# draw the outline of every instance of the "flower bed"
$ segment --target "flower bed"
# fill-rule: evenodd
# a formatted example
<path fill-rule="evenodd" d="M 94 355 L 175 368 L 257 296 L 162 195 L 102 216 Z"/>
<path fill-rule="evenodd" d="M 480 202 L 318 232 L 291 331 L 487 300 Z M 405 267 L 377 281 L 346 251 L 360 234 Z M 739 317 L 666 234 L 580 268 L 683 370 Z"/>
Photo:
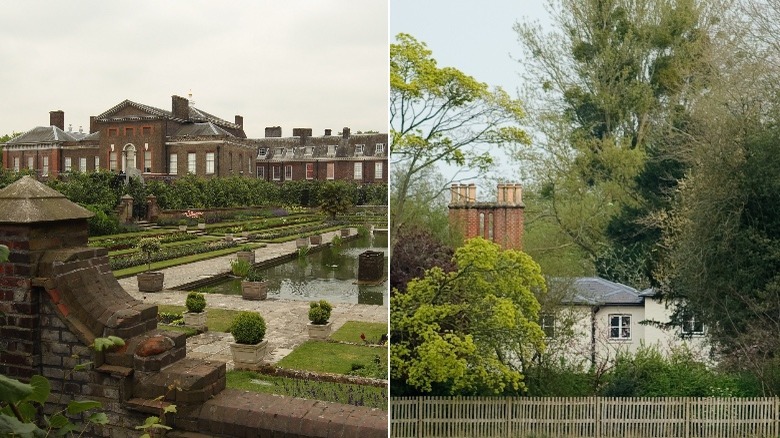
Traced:
<path fill-rule="evenodd" d="M 146 234 L 135 236 L 128 236 L 116 238 L 104 238 L 91 240 L 88 245 L 91 247 L 104 247 L 109 251 L 116 251 L 133 248 L 137 245 L 139 240 L 143 238 L 152 237 L 158 238 L 162 244 L 184 241 L 197 239 L 198 236 L 189 234 L 185 232 L 171 232 L 167 231 L 153 234 Z"/>
<path fill-rule="evenodd" d="M 239 223 L 234 223 L 220 227 L 213 227 L 208 231 L 215 234 L 226 233 L 236 233 L 236 228 L 240 228 L 240 230 L 249 232 L 293 225 L 310 223 L 320 221 L 321 217 L 310 215 L 299 215 L 301 216 L 275 218 L 271 219 L 265 219 L 257 221 L 238 224 Z"/>
<path fill-rule="evenodd" d="M 198 242 L 188 245 L 184 245 L 169 247 L 163 247 L 162 250 L 153 255 L 151 259 L 151 263 L 197 254 L 209 252 L 238 246 L 238 243 L 221 240 L 209 242 Z M 141 265 L 147 263 L 138 252 L 111 257 L 109 261 L 112 270 L 118 270 Z"/>

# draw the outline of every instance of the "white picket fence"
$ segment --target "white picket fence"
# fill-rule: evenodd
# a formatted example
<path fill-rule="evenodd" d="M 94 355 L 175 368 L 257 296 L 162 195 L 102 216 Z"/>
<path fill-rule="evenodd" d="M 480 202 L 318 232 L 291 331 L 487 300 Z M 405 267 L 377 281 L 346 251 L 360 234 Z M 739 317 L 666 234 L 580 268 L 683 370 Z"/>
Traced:
<path fill-rule="evenodd" d="M 780 435 L 780 404 L 777 398 L 684 398 L 680 397 L 652 398 L 554 397 L 505 398 L 395 397 L 390 400 L 391 438 L 455 438 L 459 437 L 504 438 L 555 438 L 562 437 L 617 438 L 631 437 L 666 438 L 776 437 Z"/>

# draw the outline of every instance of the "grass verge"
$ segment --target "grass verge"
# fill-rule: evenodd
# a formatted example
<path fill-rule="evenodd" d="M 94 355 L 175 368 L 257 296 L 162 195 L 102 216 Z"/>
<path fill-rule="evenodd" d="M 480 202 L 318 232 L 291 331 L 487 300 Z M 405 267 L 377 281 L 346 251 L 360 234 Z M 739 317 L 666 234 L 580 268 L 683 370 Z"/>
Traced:
<path fill-rule="evenodd" d="M 226 376 L 228 388 L 318 400 L 361 406 L 365 406 L 387 410 L 388 406 L 388 392 L 386 387 L 376 387 L 361 385 L 314 381 L 264 375 L 249 371 L 229 371 Z"/>
<path fill-rule="evenodd" d="M 386 349 L 355 345 L 310 340 L 301 345 L 277 363 L 278 367 L 300 370 L 341 374 L 348 374 L 358 368 L 367 368 L 373 366 L 378 357 L 382 367 L 387 367 L 387 353 Z"/>
<path fill-rule="evenodd" d="M 388 328 L 387 324 L 356 321 L 347 321 L 345 324 L 330 336 L 331 340 L 342 342 L 347 342 L 360 344 L 364 342 L 361 338 L 361 334 L 365 335 L 366 341 L 373 343 L 377 343 L 382 335 L 386 335 Z"/>
<path fill-rule="evenodd" d="M 241 311 L 223 309 L 211 308 L 207 308 L 207 320 L 206 324 L 208 327 L 209 331 L 220 332 L 228 332 L 230 326 L 233 319 Z M 186 307 L 182 306 L 168 305 L 158 305 L 158 312 L 179 313 L 186 311 Z M 207 302 L 208 304 L 208 296 L 206 296 Z"/>

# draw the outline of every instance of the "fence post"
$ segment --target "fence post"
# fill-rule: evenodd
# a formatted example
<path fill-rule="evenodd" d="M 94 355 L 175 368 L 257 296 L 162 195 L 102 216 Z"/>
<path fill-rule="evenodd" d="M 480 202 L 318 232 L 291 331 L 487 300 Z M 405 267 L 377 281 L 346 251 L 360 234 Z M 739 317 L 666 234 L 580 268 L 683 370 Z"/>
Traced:
<path fill-rule="evenodd" d="M 685 438 L 690 438 L 691 421 L 690 414 L 690 397 L 686 397 L 684 398 L 685 404 L 685 416 L 684 418 L 685 422 Z"/>
<path fill-rule="evenodd" d="M 595 438 L 601 438 L 601 423 L 602 411 L 600 405 L 600 397 L 594 397 L 594 412 L 595 422 L 594 426 Z"/>
<path fill-rule="evenodd" d="M 422 397 L 417 397 L 417 438 L 421 438 L 423 437 L 422 433 L 423 423 L 422 415 L 423 417 L 422 405 L 423 407 Z"/>
<path fill-rule="evenodd" d="M 506 412 L 505 410 L 506 415 L 505 428 L 506 432 L 505 434 L 506 438 L 512 438 L 511 431 L 511 422 L 512 404 L 513 398 L 509 397 L 508 396 L 506 406 Z"/>
<path fill-rule="evenodd" d="M 772 436 L 777 436 L 780 432 L 780 411 L 779 413 L 780 406 L 778 406 L 778 398 L 776 395 L 773 399 L 773 406 L 774 420 L 773 427 Z"/>

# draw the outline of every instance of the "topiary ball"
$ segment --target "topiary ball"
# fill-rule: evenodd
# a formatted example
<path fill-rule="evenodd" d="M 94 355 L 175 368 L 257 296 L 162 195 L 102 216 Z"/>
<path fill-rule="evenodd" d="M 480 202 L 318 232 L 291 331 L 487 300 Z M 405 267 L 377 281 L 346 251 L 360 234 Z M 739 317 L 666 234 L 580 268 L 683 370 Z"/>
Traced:
<path fill-rule="evenodd" d="M 261 342 L 264 338 L 266 331 L 266 325 L 264 319 L 259 313 L 251 312 L 241 312 L 234 318 L 230 328 L 230 332 L 238 344 L 245 344 L 252 345 Z"/>
<path fill-rule="evenodd" d="M 205 296 L 201 293 L 194 292 L 190 292 L 187 296 L 185 304 L 189 312 L 194 313 L 200 313 L 204 311 L 206 304 Z"/>

